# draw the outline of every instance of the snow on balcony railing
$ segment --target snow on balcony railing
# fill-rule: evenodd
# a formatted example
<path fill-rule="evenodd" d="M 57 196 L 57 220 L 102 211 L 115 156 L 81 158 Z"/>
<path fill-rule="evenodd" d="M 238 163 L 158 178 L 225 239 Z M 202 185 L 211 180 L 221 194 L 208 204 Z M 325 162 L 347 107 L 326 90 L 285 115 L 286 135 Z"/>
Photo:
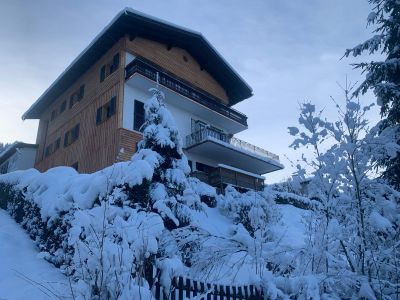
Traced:
<path fill-rule="evenodd" d="M 279 161 L 279 156 L 264 149 L 260 147 L 256 146 L 237 138 L 222 132 L 217 131 L 209 128 L 204 128 L 191 134 L 186 137 L 186 148 L 191 147 L 208 139 L 209 138 L 214 138 L 218 140 L 238 148 L 264 157 L 270 158 L 274 160 Z"/>

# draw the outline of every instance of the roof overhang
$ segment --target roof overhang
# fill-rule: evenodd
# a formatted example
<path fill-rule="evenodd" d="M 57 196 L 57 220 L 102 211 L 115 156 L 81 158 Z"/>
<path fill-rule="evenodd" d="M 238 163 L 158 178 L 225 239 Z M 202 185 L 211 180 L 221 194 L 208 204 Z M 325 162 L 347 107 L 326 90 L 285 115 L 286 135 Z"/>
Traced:
<path fill-rule="evenodd" d="M 211 158 L 220 164 L 228 165 L 232 167 L 240 169 L 244 171 L 261 175 L 282 169 L 285 167 L 276 160 L 253 153 L 250 152 L 210 137 L 208 137 L 203 141 L 185 149 L 190 154 Z"/>
<path fill-rule="evenodd" d="M 67 68 L 56 80 L 24 114 L 22 119 L 38 119 L 43 111 L 62 93 L 72 84 L 91 66 L 99 59 L 122 37 L 126 34 L 148 38 L 187 50 L 199 63 L 206 70 L 224 87 L 230 100 L 230 106 L 252 96 L 252 89 L 217 51 L 202 34 L 170 23 L 139 12 L 129 8 L 125 8 L 101 31 L 89 45 Z"/>

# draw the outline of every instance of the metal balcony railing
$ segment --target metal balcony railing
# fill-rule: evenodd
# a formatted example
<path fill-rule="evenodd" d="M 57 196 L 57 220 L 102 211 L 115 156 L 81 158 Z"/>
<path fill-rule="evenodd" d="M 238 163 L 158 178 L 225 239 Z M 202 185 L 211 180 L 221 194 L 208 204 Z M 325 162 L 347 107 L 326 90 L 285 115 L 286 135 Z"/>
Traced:
<path fill-rule="evenodd" d="M 189 148 L 195 145 L 205 141 L 209 138 L 214 138 L 223 142 L 231 145 L 240 149 L 248 151 L 255 154 L 269 158 L 274 160 L 279 161 L 279 156 L 264 149 L 254 145 L 222 132 L 217 131 L 210 128 L 204 128 L 191 134 L 186 137 L 186 148 Z"/>
<path fill-rule="evenodd" d="M 181 79 L 179 79 L 175 76 L 143 58 L 138 57 L 126 66 L 126 80 L 130 78 L 134 73 L 138 73 L 154 81 L 157 81 L 157 72 L 158 74 L 158 83 L 184 96 L 193 100 L 198 103 L 231 119 L 247 127 L 247 116 L 221 103 L 218 99 L 204 91 L 200 91 Z"/>

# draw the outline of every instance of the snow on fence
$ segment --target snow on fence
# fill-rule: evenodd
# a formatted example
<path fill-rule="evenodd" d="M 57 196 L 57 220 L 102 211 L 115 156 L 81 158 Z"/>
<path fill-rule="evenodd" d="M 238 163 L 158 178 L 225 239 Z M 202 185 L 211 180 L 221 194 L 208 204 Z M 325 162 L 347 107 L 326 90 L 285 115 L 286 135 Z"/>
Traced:
<path fill-rule="evenodd" d="M 171 289 L 169 294 L 165 293 L 163 288 L 160 283 L 160 272 L 157 272 L 157 276 L 154 282 L 152 290 L 154 296 L 156 300 L 178 300 L 191 299 L 194 297 L 199 300 L 260 300 L 265 298 L 262 290 L 257 288 L 253 285 L 237 286 L 230 286 L 206 283 L 182 277 L 173 278 L 171 284 Z"/>

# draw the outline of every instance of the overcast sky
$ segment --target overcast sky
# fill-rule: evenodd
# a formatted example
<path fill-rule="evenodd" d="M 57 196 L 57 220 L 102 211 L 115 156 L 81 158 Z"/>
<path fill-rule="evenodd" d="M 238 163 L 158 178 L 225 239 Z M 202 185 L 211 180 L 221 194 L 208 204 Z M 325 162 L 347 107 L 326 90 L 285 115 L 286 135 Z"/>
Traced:
<path fill-rule="evenodd" d="M 0 142 L 12 142 L 16 140 L 35 143 L 38 121 L 31 120 L 21 121 L 21 116 L 55 79 L 121 9 L 129 7 L 202 33 L 253 88 L 254 96 L 234 107 L 248 116 L 249 129 L 239 134 L 238 137 L 280 155 L 282 163 L 286 166 L 285 170 L 268 175 L 268 182 L 280 181 L 289 176 L 293 170 L 284 155 L 295 161 L 301 154 L 287 148 L 292 140 L 286 128 L 297 123 L 299 103 L 308 100 L 325 109 L 328 114 L 335 115 L 330 95 L 339 100 L 343 98 L 337 82 L 344 83 L 346 74 L 353 81 L 361 81 L 363 77 L 348 64 L 356 61 L 352 58 L 340 60 L 346 48 L 352 47 L 370 37 L 372 29 L 366 27 L 366 19 L 370 8 L 366 0 L 275 0 L 253 1 L 179 0 L 113 1 L 1 0 L 0 5 L 0 94 L 1 113 L 0 122 Z M 370 95 L 362 98 L 365 103 L 376 101 Z M 379 120 L 376 110 L 370 118 L 374 121 Z"/>

